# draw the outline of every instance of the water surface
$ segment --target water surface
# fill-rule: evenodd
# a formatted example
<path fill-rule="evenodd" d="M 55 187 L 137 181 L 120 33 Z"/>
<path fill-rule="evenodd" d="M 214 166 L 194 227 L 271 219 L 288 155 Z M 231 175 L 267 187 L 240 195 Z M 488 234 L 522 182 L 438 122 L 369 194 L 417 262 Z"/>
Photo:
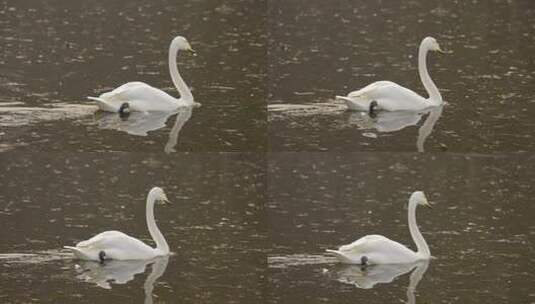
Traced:
<path fill-rule="evenodd" d="M 267 215 L 271 245 L 268 258 L 268 303 L 357 303 L 403 303 L 415 296 L 414 303 L 529 303 L 535 301 L 532 287 L 535 282 L 535 276 L 531 270 L 535 265 L 535 248 L 533 243 L 535 232 L 533 195 L 533 157 L 528 155 L 422 155 L 398 153 L 357 153 L 353 154 L 321 153 L 276 153 L 269 158 Z M 400 267 L 372 267 L 368 269 L 337 264 L 325 251 L 353 241 L 367 234 L 382 234 L 411 248 L 415 247 L 409 233 L 407 221 L 407 204 L 410 193 L 416 190 L 423 190 L 434 204 L 433 209 L 417 208 L 417 221 L 434 257 L 428 265 L 404 265 Z"/>
<path fill-rule="evenodd" d="M 422 37 L 434 36 L 449 55 L 428 54 L 428 69 L 447 103 L 433 133 L 426 144 L 428 151 L 443 151 L 488 153 L 498 151 L 528 151 L 534 148 L 533 138 L 535 105 L 533 90 L 535 75 L 535 2 L 528 0 L 496 1 L 429 1 L 379 2 L 339 0 L 331 1 L 307 0 L 287 1 L 269 0 L 269 41 L 268 46 L 269 70 L 269 150 L 274 151 L 312 151 L 325 150 L 348 151 L 417 151 L 415 141 L 420 123 L 395 132 L 380 132 L 371 127 L 359 127 L 354 124 L 354 115 L 341 111 L 333 112 L 331 107 L 322 107 L 313 115 L 302 115 L 293 111 L 285 113 L 271 111 L 273 105 L 318 104 L 333 103 L 334 95 L 344 95 L 375 81 L 391 80 L 426 96 L 417 72 L 417 49 Z"/>
<path fill-rule="evenodd" d="M 262 300 L 266 263 L 265 249 L 266 241 L 265 217 L 263 210 L 265 187 L 264 161 L 261 156 L 250 154 L 176 154 L 172 157 L 158 157 L 148 154 L 39 153 L 30 155 L 12 152 L 3 154 L 0 163 L 4 169 L 0 175 L 0 220 L 2 227 L 0 234 L 0 303 L 151 303 L 147 301 L 174 303 L 180 299 L 181 303 L 250 303 Z M 153 245 L 145 223 L 145 201 L 148 190 L 154 186 L 162 186 L 172 205 L 155 205 L 155 216 L 159 227 L 166 238 L 173 253 L 169 258 L 134 262 L 112 261 L 103 264 L 73 260 L 70 253 L 61 249 L 63 245 L 71 245 L 106 230 L 119 230 Z"/>
<path fill-rule="evenodd" d="M 161 130 L 156 130 L 143 137 L 115 131 L 103 131 L 99 126 L 99 118 L 89 113 L 82 117 L 78 115 L 41 115 L 41 108 L 52 108 L 58 104 L 81 105 L 91 104 L 85 96 L 94 96 L 130 81 L 142 81 L 178 97 L 169 75 L 168 52 L 170 40 L 177 35 L 186 36 L 199 56 L 178 55 L 179 68 L 187 84 L 191 87 L 196 101 L 202 104 L 180 134 L 182 144 L 176 148 L 181 151 L 260 151 L 264 149 L 266 136 L 265 83 L 266 70 L 265 25 L 266 7 L 263 1 L 243 0 L 223 3 L 211 1 L 100 1 L 88 3 L 77 1 L 56 1 L 49 3 L 33 1 L 0 1 L 0 39 L 2 46 L 0 57 L 0 107 L 15 103 L 26 110 L 14 109 L 0 111 L 0 138 L 3 150 L 17 149 L 32 151 L 123 151 L 163 152 L 174 122 L 170 118 Z"/>

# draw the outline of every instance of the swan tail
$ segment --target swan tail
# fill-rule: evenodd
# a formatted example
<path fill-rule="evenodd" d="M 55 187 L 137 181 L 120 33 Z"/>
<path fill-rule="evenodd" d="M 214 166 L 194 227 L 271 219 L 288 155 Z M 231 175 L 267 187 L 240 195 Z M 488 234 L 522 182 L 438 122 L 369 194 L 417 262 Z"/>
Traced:
<path fill-rule="evenodd" d="M 345 255 L 341 252 L 337 250 L 333 250 L 327 249 L 326 252 L 332 255 L 342 263 L 349 264 L 358 264 L 350 258 Z"/>
<path fill-rule="evenodd" d="M 77 247 L 67 246 L 63 246 L 63 248 L 70 250 L 75 256 L 76 258 L 84 260 L 92 260 L 91 257 L 86 254 L 78 248 Z"/>
<path fill-rule="evenodd" d="M 347 102 L 353 102 L 353 100 L 348 97 L 344 96 L 335 96 L 335 100 Z"/>
<path fill-rule="evenodd" d="M 118 112 L 118 108 L 115 107 L 111 105 L 105 100 L 99 97 L 94 97 L 88 96 L 87 98 L 90 100 L 96 101 L 98 106 L 101 109 L 99 110 L 110 112 Z"/>
<path fill-rule="evenodd" d="M 101 102 L 105 102 L 105 100 L 102 100 L 104 99 L 97 97 L 93 97 L 90 96 L 86 97 L 90 100 L 92 100 Z"/>
<path fill-rule="evenodd" d="M 336 96 L 335 99 L 341 101 L 345 103 L 349 110 L 358 111 L 368 111 L 369 105 L 369 103 L 359 99 L 358 100 L 353 98 L 353 97 L 340 96 Z"/>

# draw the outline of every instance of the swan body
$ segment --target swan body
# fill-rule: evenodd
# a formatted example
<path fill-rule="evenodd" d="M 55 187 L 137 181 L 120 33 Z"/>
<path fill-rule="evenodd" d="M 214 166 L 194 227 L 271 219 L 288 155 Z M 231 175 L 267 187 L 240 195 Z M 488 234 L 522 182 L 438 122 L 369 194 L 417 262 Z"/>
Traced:
<path fill-rule="evenodd" d="M 391 240 L 381 235 L 369 235 L 363 237 L 356 241 L 350 244 L 342 246 L 337 250 L 327 250 L 342 262 L 348 264 L 361 264 L 362 257 L 366 255 L 368 264 L 400 264 L 413 262 L 419 260 L 414 252 L 398 242 Z"/>
<path fill-rule="evenodd" d="M 151 247 L 139 240 L 124 233 L 117 231 L 109 231 L 103 232 L 93 237 L 88 240 L 79 242 L 75 247 L 71 246 L 63 246 L 68 249 L 79 259 L 97 261 L 102 261 L 104 255 L 105 259 L 118 260 L 141 260 L 152 259 L 159 256 L 164 256 L 169 254 L 169 247 L 163 236 L 155 223 L 153 209 L 156 201 L 168 202 L 166 195 L 161 188 L 155 187 L 148 194 L 146 207 L 147 215 L 147 223 L 149 231 L 156 244 L 156 248 Z"/>
<path fill-rule="evenodd" d="M 99 252 L 104 251 L 107 258 L 115 260 L 143 260 L 153 258 L 163 254 L 157 254 L 154 249 L 141 241 L 124 233 L 117 231 L 107 231 L 99 234 L 86 241 L 79 242 L 76 247 L 64 246 L 71 250 L 79 259 L 88 260 L 99 261 Z"/>
<path fill-rule="evenodd" d="M 191 106 L 195 104 L 191 91 L 185 83 L 178 70 L 176 59 L 178 52 L 182 50 L 194 53 L 189 43 L 184 37 L 178 36 L 171 43 L 169 51 L 169 67 L 172 80 L 180 95 L 178 99 L 161 90 L 142 82 L 129 82 L 109 92 L 104 93 L 97 97 L 88 97 L 88 99 L 96 101 L 98 106 L 102 111 L 113 112 L 118 112 L 124 103 L 128 103 L 130 111 L 149 112 L 164 112 L 173 111 L 180 107 Z"/>
<path fill-rule="evenodd" d="M 375 100 L 378 104 L 378 110 L 391 111 L 418 111 L 429 107 L 432 105 L 426 99 L 415 92 L 390 81 L 377 81 L 365 87 L 360 90 L 349 93 L 347 97 L 337 96 L 337 98 L 344 101 L 350 110 L 359 111 L 368 111 L 370 107 L 370 103 Z"/>
<path fill-rule="evenodd" d="M 429 98 L 425 98 L 411 90 L 390 81 L 381 81 L 375 82 L 359 90 L 351 92 L 346 96 L 336 96 L 336 99 L 345 102 L 349 110 L 360 111 L 369 111 L 371 102 L 376 100 L 377 104 L 377 110 L 390 111 L 418 111 L 443 104 L 442 97 L 437 87 L 431 79 L 427 70 L 426 59 L 428 51 L 437 51 L 443 53 L 439 45 L 435 39 L 431 37 L 427 37 L 420 43 L 418 60 L 419 62 L 419 73 L 421 80 L 429 95 Z"/>
<path fill-rule="evenodd" d="M 109 112 L 118 112 L 123 103 L 128 103 L 131 111 L 146 112 L 168 112 L 173 111 L 180 107 L 189 106 L 192 104 L 185 100 L 177 99 L 163 91 L 142 82 L 130 82 L 121 86 L 110 92 L 103 93 L 98 97 L 89 97 L 87 98 L 97 102 L 97 104 L 101 110 Z"/>
<path fill-rule="evenodd" d="M 418 249 L 416 253 L 405 246 L 395 241 L 389 239 L 381 235 L 371 235 L 365 236 L 350 244 L 342 246 L 337 250 L 328 250 L 326 251 L 335 256 L 340 262 L 348 264 L 363 264 L 363 260 L 367 264 L 394 264 L 413 263 L 422 260 L 426 260 L 431 257 L 429 249 L 416 224 L 415 213 L 417 205 L 431 206 L 422 191 L 416 191 L 411 196 L 409 202 L 409 229 Z"/>

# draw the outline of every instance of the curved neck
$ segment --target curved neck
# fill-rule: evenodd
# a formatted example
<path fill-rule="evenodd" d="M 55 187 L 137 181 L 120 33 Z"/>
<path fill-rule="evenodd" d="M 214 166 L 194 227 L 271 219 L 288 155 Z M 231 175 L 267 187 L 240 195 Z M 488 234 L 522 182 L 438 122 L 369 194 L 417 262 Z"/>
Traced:
<path fill-rule="evenodd" d="M 423 43 L 419 48 L 418 61 L 419 76 L 429 96 L 429 101 L 434 105 L 438 105 L 442 103 L 442 97 L 438 89 L 430 77 L 427 68 L 426 60 L 428 49 Z"/>
<path fill-rule="evenodd" d="M 416 211 L 417 203 L 414 199 L 409 202 L 408 214 L 408 218 L 410 233 L 417 247 L 417 254 L 422 255 L 422 257 L 426 258 L 430 257 L 430 252 L 429 248 L 420 231 L 416 223 Z"/>
<path fill-rule="evenodd" d="M 169 247 L 165 239 L 155 222 L 154 215 L 154 209 L 155 199 L 150 194 L 147 198 L 146 211 L 146 219 L 149 232 L 151 236 L 156 244 L 156 250 L 160 251 L 164 254 L 169 254 Z"/>
<path fill-rule="evenodd" d="M 181 76 L 178 69 L 177 60 L 178 50 L 178 46 L 172 43 L 169 50 L 169 67 L 170 73 L 173 83 L 177 89 L 180 95 L 180 98 L 185 101 L 189 101 L 193 102 L 193 97 L 191 92 Z"/>

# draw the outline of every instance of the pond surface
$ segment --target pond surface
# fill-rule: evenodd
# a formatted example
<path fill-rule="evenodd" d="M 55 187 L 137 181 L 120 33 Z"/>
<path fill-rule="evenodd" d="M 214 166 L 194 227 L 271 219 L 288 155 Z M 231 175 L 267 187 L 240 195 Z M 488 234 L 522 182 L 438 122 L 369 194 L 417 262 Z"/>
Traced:
<path fill-rule="evenodd" d="M 535 79 L 535 2 L 528 0 L 494 1 L 416 1 L 392 2 L 299 0 L 291 1 L 269 0 L 268 26 L 268 53 L 269 150 L 274 151 L 314 151 L 325 150 L 348 151 L 417 151 L 416 140 L 423 119 L 398 131 L 380 131 L 372 124 L 366 124 L 360 115 L 343 111 L 343 107 L 333 111 L 334 95 L 344 95 L 378 80 L 390 80 L 427 96 L 417 74 L 417 47 L 425 36 L 433 36 L 449 54 L 441 56 L 432 52 L 428 57 L 428 70 L 447 103 L 433 133 L 426 142 L 426 151 L 442 151 L 487 153 L 497 151 L 529 151 L 535 148 L 533 137 L 535 105 L 533 86 Z M 297 112 L 294 105 L 306 105 Z M 308 108 L 315 105 L 314 112 Z"/>
<path fill-rule="evenodd" d="M 181 132 L 177 151 L 261 151 L 265 149 L 266 125 L 265 93 L 266 89 L 266 36 L 265 25 L 266 7 L 263 1 L 242 0 L 224 3 L 211 1 L 100 1 L 89 3 L 77 1 L 55 1 L 51 3 L 32 1 L 0 1 L 0 40 L 2 44 L 0 60 L 0 138 L 2 150 L 19 149 L 33 151 L 124 151 L 163 152 L 175 120 L 173 116 L 158 130 L 154 130 L 145 136 L 138 136 L 117 130 L 101 129 L 101 117 L 84 107 L 93 104 L 85 97 L 97 95 L 130 81 L 142 81 L 178 97 L 169 75 L 168 52 L 170 41 L 177 35 L 185 36 L 198 53 L 195 57 L 183 53 L 178 56 L 179 69 L 192 90 L 196 101 L 202 104 L 194 113 Z"/>
<path fill-rule="evenodd" d="M 535 2 L 530 0 L 446 1 L 253 0 L 115 1 L 0 1 L 0 224 L 0 303 L 358 303 L 535 303 L 535 221 L 534 187 L 535 156 L 525 152 L 534 150 Z M 349 111 L 333 98 L 379 80 L 391 80 L 426 96 L 417 73 L 417 47 L 424 36 L 434 36 L 448 55 L 429 54 L 428 69 L 446 101 L 443 106 L 416 113 L 381 112 L 376 115 Z M 88 96 L 95 96 L 131 81 L 142 81 L 178 97 L 168 71 L 168 43 L 178 34 L 186 37 L 198 55 L 178 54 L 179 69 L 200 107 L 183 108 L 172 113 L 135 113 L 125 116 L 100 112 Z M 163 187 L 172 205 L 156 205 L 156 220 L 172 250 L 171 256 L 147 261 L 108 261 L 104 264 L 78 261 L 64 248 L 106 230 L 120 230 L 153 245 L 145 223 L 145 198 L 153 186 Z M 433 210 L 418 208 L 417 220 L 435 259 L 411 265 L 344 266 L 325 252 L 369 234 L 381 234 L 414 248 L 407 226 L 407 203 L 411 192 L 422 189 L 434 206 Z"/>
<path fill-rule="evenodd" d="M 399 153 L 357 153 L 353 154 L 321 153 L 276 153 L 269 157 L 267 217 L 271 244 L 268 257 L 268 303 L 423 303 L 530 303 L 535 301 L 533 290 L 535 275 L 532 270 L 535 265 L 535 224 L 532 218 L 535 211 L 533 201 L 534 157 L 526 155 L 422 155 Z M 377 266 L 366 269 L 355 266 L 344 266 L 325 253 L 325 249 L 334 249 L 369 234 L 381 234 L 408 246 L 414 248 L 407 226 L 407 203 L 411 192 L 421 189 L 434 204 L 433 209 L 417 208 L 417 221 L 434 257 L 428 264 L 404 265 L 400 267 Z"/>
<path fill-rule="evenodd" d="M 262 300 L 266 263 L 266 231 L 263 207 L 265 188 L 264 158 L 253 154 L 204 154 L 167 157 L 139 154 L 100 154 L 82 153 L 71 155 L 55 153 L 25 154 L 7 152 L 2 155 L 0 163 L 4 169 L 0 174 L 0 221 L 3 227 L 0 233 L 0 303 L 153 303 L 176 303 L 180 298 L 180 303 L 252 303 Z M 104 265 L 74 260 L 68 251 L 62 250 L 62 246 L 75 244 L 105 230 L 119 230 L 153 245 L 145 223 L 145 201 L 147 192 L 154 186 L 162 186 L 172 205 L 155 205 L 155 214 L 157 223 L 174 254 L 167 259 L 159 259 L 145 262 L 128 262 L 112 261 Z"/>

